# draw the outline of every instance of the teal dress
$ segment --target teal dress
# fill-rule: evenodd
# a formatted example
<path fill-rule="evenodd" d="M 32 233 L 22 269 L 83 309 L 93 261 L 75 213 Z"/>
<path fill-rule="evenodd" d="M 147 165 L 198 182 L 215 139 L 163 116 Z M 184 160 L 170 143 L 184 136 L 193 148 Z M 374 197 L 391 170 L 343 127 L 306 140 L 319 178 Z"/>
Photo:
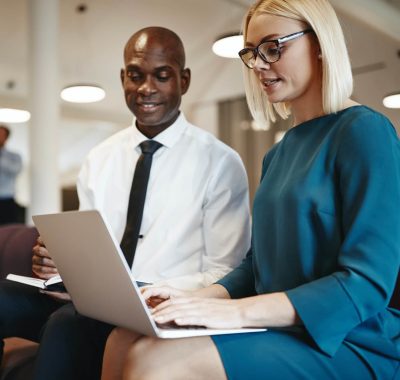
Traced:
<path fill-rule="evenodd" d="M 304 326 L 284 329 L 270 329 L 264 333 L 230 335 L 213 337 L 229 379 L 352 379 L 400 379 L 400 312 L 388 307 L 400 266 L 400 143 L 395 130 L 387 118 L 365 106 L 356 106 L 305 122 L 288 131 L 285 136 L 264 158 L 261 183 L 254 199 L 252 247 L 241 265 L 218 282 L 228 290 L 232 298 L 236 298 L 274 292 L 286 292 Z"/>

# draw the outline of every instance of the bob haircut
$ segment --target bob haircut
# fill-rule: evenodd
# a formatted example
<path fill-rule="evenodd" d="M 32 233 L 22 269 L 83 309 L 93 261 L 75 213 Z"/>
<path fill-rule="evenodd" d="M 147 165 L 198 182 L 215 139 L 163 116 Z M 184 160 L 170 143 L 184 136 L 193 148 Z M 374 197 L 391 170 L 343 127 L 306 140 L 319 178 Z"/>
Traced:
<path fill-rule="evenodd" d="M 342 29 L 335 12 L 327 0 L 258 0 L 249 10 L 245 16 L 243 24 L 244 38 L 246 42 L 249 22 L 254 15 L 267 14 L 285 17 L 304 22 L 314 31 L 319 44 L 322 57 L 322 98 L 324 114 L 328 114 L 336 112 L 343 108 L 345 101 L 350 97 L 353 90 L 353 80 L 350 61 Z M 250 111 L 256 122 L 269 124 L 276 121 L 276 114 L 286 120 L 291 112 L 289 106 L 283 102 L 272 104 L 268 101 L 267 97 L 262 89 L 256 76 L 254 70 L 244 67 L 244 82 L 247 100 Z"/>

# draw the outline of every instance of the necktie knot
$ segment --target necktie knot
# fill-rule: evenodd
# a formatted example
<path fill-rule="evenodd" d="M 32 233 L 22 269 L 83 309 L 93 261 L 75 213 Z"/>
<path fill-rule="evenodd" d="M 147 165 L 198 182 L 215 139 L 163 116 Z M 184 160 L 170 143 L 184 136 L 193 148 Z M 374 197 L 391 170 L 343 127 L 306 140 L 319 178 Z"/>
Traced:
<path fill-rule="evenodd" d="M 146 140 L 139 145 L 141 149 L 143 154 L 154 154 L 162 145 L 162 144 L 156 141 L 152 140 Z"/>

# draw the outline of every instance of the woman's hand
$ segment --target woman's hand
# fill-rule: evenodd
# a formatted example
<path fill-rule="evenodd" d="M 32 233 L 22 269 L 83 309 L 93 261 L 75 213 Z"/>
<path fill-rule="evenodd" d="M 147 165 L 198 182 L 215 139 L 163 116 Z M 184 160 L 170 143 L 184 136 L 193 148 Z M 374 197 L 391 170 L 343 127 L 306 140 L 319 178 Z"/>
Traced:
<path fill-rule="evenodd" d="M 204 326 L 210 328 L 217 328 L 221 329 L 228 328 L 240 328 L 245 326 L 243 317 L 242 306 L 246 302 L 243 300 L 233 300 L 193 297 L 171 297 L 154 308 L 153 313 L 154 320 L 159 324 L 172 323 L 183 326 L 187 325 Z"/>
<path fill-rule="evenodd" d="M 232 300 L 192 297 L 181 297 L 179 298 L 171 298 L 158 305 L 153 311 L 153 317 L 156 322 L 161 324 L 173 322 L 179 325 L 190 325 L 203 326 L 211 328 L 238 328 L 243 327 L 243 322 L 241 308 L 241 300 Z"/>
<path fill-rule="evenodd" d="M 302 324 L 292 304 L 284 292 L 273 293 L 260 295 L 238 299 L 234 299 L 203 297 L 204 293 L 196 291 L 191 294 L 187 295 L 183 292 L 175 290 L 171 291 L 155 290 L 165 300 L 158 304 L 152 311 L 154 320 L 159 324 L 174 323 L 178 325 L 192 325 L 223 329 L 228 328 L 257 327 L 285 327 L 300 324 Z M 215 287 L 213 294 L 224 295 L 219 288 Z"/>
<path fill-rule="evenodd" d="M 162 287 L 143 287 L 141 290 L 142 294 L 146 301 L 146 303 L 150 308 L 154 308 L 158 305 L 167 300 L 171 298 L 175 298 L 188 296 L 192 293 L 189 291 L 184 291 L 173 288 L 166 286 Z"/>

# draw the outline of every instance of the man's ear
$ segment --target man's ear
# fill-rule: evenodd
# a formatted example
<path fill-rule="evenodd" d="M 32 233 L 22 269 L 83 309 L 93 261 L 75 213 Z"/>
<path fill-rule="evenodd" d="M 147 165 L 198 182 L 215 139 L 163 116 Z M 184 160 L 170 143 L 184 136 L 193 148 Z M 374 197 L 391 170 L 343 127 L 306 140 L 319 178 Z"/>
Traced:
<path fill-rule="evenodd" d="M 191 72 L 189 68 L 186 68 L 181 71 L 181 88 L 182 94 L 185 94 L 187 91 L 190 85 L 191 76 Z"/>
<path fill-rule="evenodd" d="M 124 84 L 125 72 L 125 70 L 121 68 L 120 73 L 120 77 L 122 85 Z"/>

